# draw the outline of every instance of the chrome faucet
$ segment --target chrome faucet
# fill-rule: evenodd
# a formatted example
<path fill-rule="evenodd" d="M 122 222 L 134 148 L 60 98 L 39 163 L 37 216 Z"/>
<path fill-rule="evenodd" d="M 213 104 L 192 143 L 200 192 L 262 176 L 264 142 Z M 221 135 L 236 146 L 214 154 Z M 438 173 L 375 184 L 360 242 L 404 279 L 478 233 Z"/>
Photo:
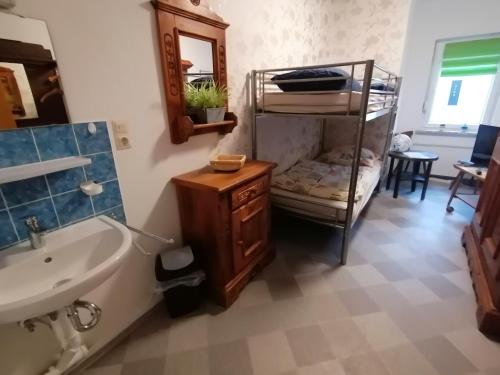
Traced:
<path fill-rule="evenodd" d="M 30 242 L 32 249 L 39 249 L 45 246 L 45 241 L 44 237 L 45 233 L 41 229 L 36 216 L 30 216 L 32 217 L 27 217 L 24 221 L 28 229 L 28 233 Z"/>

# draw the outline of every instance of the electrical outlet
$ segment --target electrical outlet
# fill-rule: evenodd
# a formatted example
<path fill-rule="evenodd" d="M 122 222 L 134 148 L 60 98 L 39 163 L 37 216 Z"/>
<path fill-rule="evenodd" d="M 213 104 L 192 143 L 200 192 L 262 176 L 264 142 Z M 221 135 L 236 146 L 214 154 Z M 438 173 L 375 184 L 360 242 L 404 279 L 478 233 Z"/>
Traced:
<path fill-rule="evenodd" d="M 128 131 L 128 126 L 126 122 L 122 121 L 112 121 L 112 125 L 115 143 L 116 149 L 119 150 L 130 149 L 132 146 L 130 142 Z"/>

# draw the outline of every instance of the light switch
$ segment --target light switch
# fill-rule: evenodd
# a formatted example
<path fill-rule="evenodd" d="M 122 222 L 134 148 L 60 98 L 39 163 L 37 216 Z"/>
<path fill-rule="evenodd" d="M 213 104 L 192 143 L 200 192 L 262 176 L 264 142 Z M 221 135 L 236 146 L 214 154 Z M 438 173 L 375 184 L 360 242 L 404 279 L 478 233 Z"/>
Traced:
<path fill-rule="evenodd" d="M 112 125 L 115 143 L 117 150 L 121 150 L 128 149 L 132 147 L 130 142 L 127 123 L 123 121 L 112 121 Z"/>

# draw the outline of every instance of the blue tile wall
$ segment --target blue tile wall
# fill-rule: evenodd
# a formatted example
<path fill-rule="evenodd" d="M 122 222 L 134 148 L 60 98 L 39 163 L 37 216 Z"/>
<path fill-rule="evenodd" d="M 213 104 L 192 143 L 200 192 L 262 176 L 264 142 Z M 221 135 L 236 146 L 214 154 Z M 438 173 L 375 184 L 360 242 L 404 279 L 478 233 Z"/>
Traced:
<path fill-rule="evenodd" d="M 33 133 L 35 137 L 37 147 L 42 161 L 78 155 L 78 150 L 76 140 L 73 131 L 72 126 L 62 125 L 55 125 L 53 126 L 48 126 L 33 128 Z"/>
<path fill-rule="evenodd" d="M 95 122 L 97 131 L 92 135 L 88 130 L 88 123 L 56 125 L 5 131 L 0 131 L 0 168 L 20 165 L 71 156 L 86 156 L 93 162 L 89 165 L 25 180 L 0 185 L 0 249 L 4 249 L 16 243 L 27 239 L 28 235 L 24 221 L 27 216 L 37 216 L 43 230 L 52 230 L 101 214 L 110 216 L 122 222 L 126 219 L 106 122 Z M 89 197 L 82 193 L 79 188 L 80 183 L 86 180 L 94 180 L 103 184 L 103 193 L 97 196 Z"/>
<path fill-rule="evenodd" d="M 0 132 L 0 168 L 35 162 L 40 161 L 35 146 L 32 130 L 28 129 L 17 129 L 19 130 L 4 131 Z"/>

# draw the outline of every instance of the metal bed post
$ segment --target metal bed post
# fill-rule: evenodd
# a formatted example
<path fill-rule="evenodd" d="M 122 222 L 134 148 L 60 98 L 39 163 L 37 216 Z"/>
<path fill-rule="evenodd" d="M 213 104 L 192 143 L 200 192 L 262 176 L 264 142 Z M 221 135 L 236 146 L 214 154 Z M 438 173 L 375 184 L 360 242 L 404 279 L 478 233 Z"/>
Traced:
<path fill-rule="evenodd" d="M 348 251 L 351 227 L 352 227 L 353 212 L 356 194 L 359 167 L 363 138 L 366 122 L 366 117 L 371 86 L 371 81 L 374 65 L 374 60 L 367 60 L 365 63 L 365 70 L 364 72 L 361 105 L 356 132 L 356 139 L 355 152 L 352 165 L 349 188 L 346 216 L 342 236 L 341 255 L 340 264 L 345 266 L 347 259 Z"/>
<path fill-rule="evenodd" d="M 383 180 L 386 178 L 387 166 L 387 162 L 388 154 L 392 139 L 393 131 L 394 133 L 395 122 L 397 114 L 399 93 L 401 85 L 401 77 L 395 77 L 395 95 L 393 98 L 391 109 L 390 116 L 386 138 L 386 143 L 384 149 L 384 157 L 382 161 L 382 169 L 379 184 L 379 192 L 383 184 Z"/>
<path fill-rule="evenodd" d="M 257 107 L 256 76 L 256 70 L 251 70 L 251 84 L 252 106 L 252 122 L 251 126 L 252 126 L 251 132 L 252 142 L 252 158 L 254 161 L 257 157 L 257 117 L 256 115 L 257 111 Z"/>

